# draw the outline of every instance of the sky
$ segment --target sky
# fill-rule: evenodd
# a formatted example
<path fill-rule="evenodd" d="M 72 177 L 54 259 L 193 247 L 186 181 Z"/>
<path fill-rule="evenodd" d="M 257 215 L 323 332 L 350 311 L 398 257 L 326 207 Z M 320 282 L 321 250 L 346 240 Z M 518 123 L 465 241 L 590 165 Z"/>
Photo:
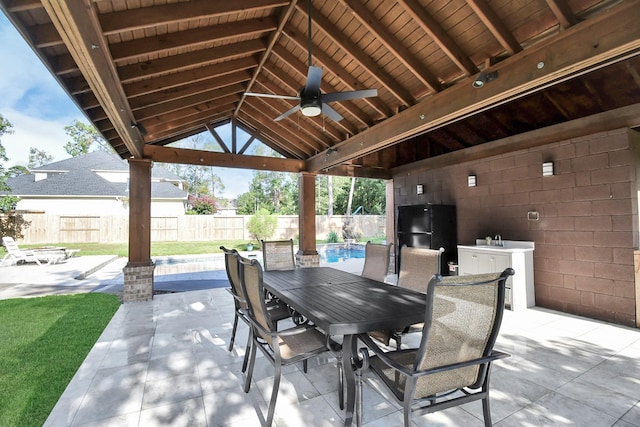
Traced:
<path fill-rule="evenodd" d="M 66 93 L 2 12 L 0 13 L 0 65 L 0 103 L 0 114 L 13 125 L 13 134 L 3 134 L 1 141 L 6 150 L 8 159 L 4 166 L 27 165 L 30 147 L 35 147 L 48 153 L 57 161 L 69 158 L 63 147 L 70 139 L 63 129 L 76 120 L 89 123 L 83 113 Z M 215 168 L 214 173 L 220 177 L 225 187 L 222 197 L 231 198 L 248 191 L 250 180 L 245 169 Z"/>

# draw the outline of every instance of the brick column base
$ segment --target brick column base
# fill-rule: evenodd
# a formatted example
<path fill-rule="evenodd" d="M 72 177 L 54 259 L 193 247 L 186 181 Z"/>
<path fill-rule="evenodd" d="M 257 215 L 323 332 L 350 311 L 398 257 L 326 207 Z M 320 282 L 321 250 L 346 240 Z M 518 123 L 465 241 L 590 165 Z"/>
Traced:
<path fill-rule="evenodd" d="M 153 299 L 154 283 L 154 274 L 155 264 L 153 264 L 146 266 L 125 266 L 123 270 L 124 276 L 124 290 L 122 299 L 124 303 L 148 301 Z"/>
<path fill-rule="evenodd" d="M 299 250 L 296 254 L 296 264 L 298 268 L 319 267 L 320 263 L 320 256 L 317 252 L 314 254 L 305 254 Z"/>

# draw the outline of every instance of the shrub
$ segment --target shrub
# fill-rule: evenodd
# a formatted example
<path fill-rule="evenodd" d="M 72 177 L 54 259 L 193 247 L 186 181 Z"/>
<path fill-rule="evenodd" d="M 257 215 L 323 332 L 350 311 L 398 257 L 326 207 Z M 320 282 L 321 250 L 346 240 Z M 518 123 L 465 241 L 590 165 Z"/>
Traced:
<path fill-rule="evenodd" d="M 197 197 L 191 196 L 189 198 L 189 202 L 191 205 L 191 210 L 197 214 L 204 215 L 213 214 L 217 211 L 217 207 L 213 198 L 208 196 L 198 196 Z"/>
<path fill-rule="evenodd" d="M 327 243 L 338 243 L 338 234 L 334 231 L 330 231 L 328 234 L 327 239 Z"/>
<path fill-rule="evenodd" d="M 0 197 L 0 237 L 11 237 L 17 240 L 23 237 L 23 229 L 28 228 L 31 223 L 27 221 L 25 221 L 22 215 L 14 210 L 18 202 L 19 198 L 15 196 L 10 195 L 6 196 Z"/>
<path fill-rule="evenodd" d="M 250 218 L 247 224 L 248 231 L 253 238 L 259 241 L 268 239 L 272 237 L 277 227 L 278 216 L 269 214 L 268 210 L 261 208 Z"/>

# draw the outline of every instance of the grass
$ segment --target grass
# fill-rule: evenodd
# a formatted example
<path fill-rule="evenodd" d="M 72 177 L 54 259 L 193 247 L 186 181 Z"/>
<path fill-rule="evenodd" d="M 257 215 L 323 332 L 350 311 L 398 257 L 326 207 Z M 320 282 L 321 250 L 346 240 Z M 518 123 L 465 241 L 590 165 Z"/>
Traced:
<path fill-rule="evenodd" d="M 0 388 L 0 426 L 41 426 L 90 350 L 120 305 L 116 296 L 98 293 L 46 297 L 26 299 L 12 299 L 0 301 Z"/>
<path fill-rule="evenodd" d="M 202 241 L 180 242 L 152 242 L 151 247 L 151 257 L 160 256 L 202 254 L 221 253 L 220 246 L 224 246 L 231 249 L 245 250 L 248 241 L 242 240 L 230 240 L 228 241 Z M 56 243 L 51 246 L 61 246 L 70 249 L 80 249 L 79 255 L 117 255 L 123 257 L 128 256 L 128 243 L 109 244 L 93 243 Z M 359 241 L 363 243 L 369 240 L 375 243 L 383 242 L 385 238 L 377 237 L 363 238 Z M 20 245 L 20 247 L 26 249 L 38 247 L 43 245 Z M 318 240 L 317 244 L 326 243 L 326 240 Z M 259 249 L 259 245 L 254 242 L 254 248 Z"/>

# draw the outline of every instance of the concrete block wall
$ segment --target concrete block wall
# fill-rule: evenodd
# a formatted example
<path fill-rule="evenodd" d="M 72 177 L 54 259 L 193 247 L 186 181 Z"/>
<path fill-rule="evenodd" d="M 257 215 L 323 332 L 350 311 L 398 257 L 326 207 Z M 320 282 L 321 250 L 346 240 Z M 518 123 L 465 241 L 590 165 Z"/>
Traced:
<path fill-rule="evenodd" d="M 448 203 L 457 205 L 458 238 L 459 244 L 473 244 L 476 238 L 501 234 L 503 239 L 535 241 L 534 258 L 536 305 L 570 313 L 636 327 L 636 301 L 634 251 L 638 245 L 637 189 L 636 168 L 639 164 L 636 149 L 640 143 L 639 134 L 626 128 L 459 164 L 438 169 L 394 176 L 394 196 L 396 205 L 423 203 Z M 554 161 L 554 176 L 542 177 L 543 161 Z M 477 176 L 478 187 L 467 187 L 467 177 L 470 173 Z M 420 196 L 415 194 L 415 184 L 424 184 L 425 194 Z M 538 212 L 539 221 L 529 220 L 527 213 Z"/>

